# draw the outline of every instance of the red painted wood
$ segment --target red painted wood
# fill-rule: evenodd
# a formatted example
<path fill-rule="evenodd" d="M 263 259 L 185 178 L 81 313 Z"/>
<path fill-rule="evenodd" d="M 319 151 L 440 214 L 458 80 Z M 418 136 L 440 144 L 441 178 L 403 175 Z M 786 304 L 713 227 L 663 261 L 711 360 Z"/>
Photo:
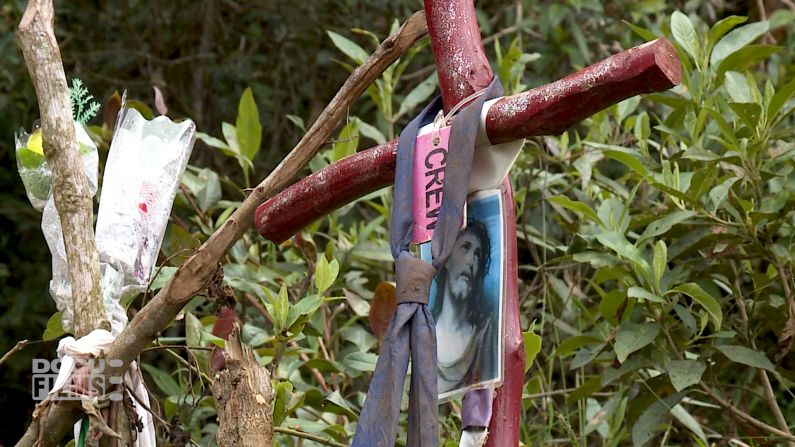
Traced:
<path fill-rule="evenodd" d="M 506 273 L 504 313 L 504 350 L 505 354 L 504 379 L 502 386 L 496 390 L 494 402 L 492 419 L 490 423 L 487 447 L 519 446 L 520 419 L 522 411 L 522 394 L 524 383 L 525 356 L 519 311 L 518 286 L 518 261 L 514 203 L 510 180 L 506 177 L 502 185 L 502 195 L 504 206 Z"/>
<path fill-rule="evenodd" d="M 486 130 L 492 142 L 497 143 L 540 135 L 552 135 L 559 134 L 586 117 L 634 95 L 667 90 L 681 81 L 681 67 L 674 48 L 665 38 L 658 40 L 621 52 L 560 80 L 514 96 L 504 98 L 492 106 L 487 117 Z"/>
<path fill-rule="evenodd" d="M 426 18 L 440 83 L 444 110 L 448 111 L 464 98 L 488 86 L 493 78 L 493 74 L 486 56 L 480 36 L 473 0 L 425 0 Z"/>
<path fill-rule="evenodd" d="M 681 81 L 681 69 L 671 44 L 663 38 L 659 40 L 627 50 L 556 82 L 516 95 L 502 99 L 490 109 L 486 120 L 488 136 L 495 143 L 519 138 L 560 133 L 583 118 L 599 111 L 610 105 L 638 94 L 667 90 Z M 259 233 L 271 241 L 281 243 L 314 220 L 359 197 L 392 184 L 394 175 L 396 140 L 383 145 L 365 150 L 339 161 L 301 180 L 264 203 L 257 209 L 255 223 Z M 526 109 L 517 109 L 522 103 Z"/>
<path fill-rule="evenodd" d="M 429 32 L 436 63 L 445 111 L 447 111 L 473 93 L 488 87 L 494 76 L 484 51 L 472 0 L 424 0 Z M 504 285 L 505 304 L 503 317 L 505 362 L 503 371 L 504 383 L 497 389 L 486 447 L 519 446 L 518 439 L 524 371 L 524 353 L 519 316 L 518 299 L 518 269 L 516 247 L 515 213 L 510 181 L 507 177 L 502 186 L 505 233 L 504 249 L 506 253 L 507 279 Z"/>
<path fill-rule="evenodd" d="M 396 160 L 397 139 L 384 144 L 358 153 L 335 163 L 299 181 L 259 206 L 255 214 L 255 225 L 262 235 L 274 242 L 281 243 L 314 220 L 349 202 L 393 183 Z"/>

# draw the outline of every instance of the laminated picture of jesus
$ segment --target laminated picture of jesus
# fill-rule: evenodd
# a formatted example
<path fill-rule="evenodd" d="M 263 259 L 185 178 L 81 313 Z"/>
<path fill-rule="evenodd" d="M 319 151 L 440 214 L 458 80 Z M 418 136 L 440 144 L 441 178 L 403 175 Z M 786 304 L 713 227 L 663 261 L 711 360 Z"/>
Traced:
<path fill-rule="evenodd" d="M 468 199 L 467 224 L 460 232 L 446 264 L 437 275 L 431 287 L 429 306 L 436 325 L 438 365 L 438 391 L 440 400 L 451 398 L 469 389 L 494 386 L 502 380 L 502 353 L 503 251 L 502 205 L 499 190 L 477 193 Z M 431 260 L 430 243 L 421 245 L 421 255 L 424 260 Z"/>

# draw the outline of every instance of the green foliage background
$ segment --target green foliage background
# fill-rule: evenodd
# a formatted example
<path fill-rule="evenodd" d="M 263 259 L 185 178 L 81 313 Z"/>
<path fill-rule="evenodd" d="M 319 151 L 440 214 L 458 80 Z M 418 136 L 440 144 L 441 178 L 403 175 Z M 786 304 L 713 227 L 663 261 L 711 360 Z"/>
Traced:
<path fill-rule="evenodd" d="M 548 82 L 614 53 L 664 34 L 677 44 L 684 71 L 684 84 L 666 93 L 633 98 L 596 115 L 562 135 L 529 140 L 512 174 L 518 218 L 521 314 L 527 342 L 541 341 L 540 351 L 526 373 L 522 441 L 527 445 L 744 445 L 777 445 L 777 441 L 716 405 L 716 396 L 776 428 L 775 407 L 792 428 L 795 356 L 790 353 L 795 321 L 792 242 L 795 202 L 793 176 L 793 14 L 770 3 L 763 23 L 755 2 L 570 1 L 566 2 L 475 2 L 491 64 L 512 93 Z M 89 2 L 56 2 L 56 26 L 68 77 L 79 76 L 97 98 L 107 98 L 118 88 L 151 105 L 151 84 L 164 91 L 171 116 L 194 118 L 201 132 L 163 247 L 156 290 L 194 248 L 216 229 L 242 199 L 242 190 L 260 180 L 299 138 L 348 74 L 398 22 L 422 5 L 414 1 L 383 2 L 345 1 L 314 2 L 180 1 L 168 2 L 131 1 L 111 7 Z M 350 440 L 379 347 L 367 321 L 370 308 L 380 305 L 393 278 L 388 243 L 389 191 L 380 190 L 316 222 L 292 240 L 277 247 L 251 232 L 224 259 L 225 280 L 238 299 L 244 339 L 274 372 L 277 445 L 320 445 L 296 436 L 295 431 L 309 432 L 343 446 Z M 28 206 L 14 166 L 11 132 L 36 118 L 35 98 L 12 33 L 25 2 L 6 1 L 0 22 L 0 83 L 1 169 L 0 258 L 0 351 L 5 352 L 19 339 L 39 340 L 54 309 L 46 290 L 50 264 L 35 212 Z M 159 427 L 165 443 L 181 444 L 187 435 L 202 446 L 214 443 L 215 412 L 208 388 L 208 348 L 223 343 L 210 335 L 217 304 L 201 295 L 141 358 L 152 392 L 161 399 L 160 413 L 170 427 Z M 337 137 L 310 165 L 311 171 L 391 137 L 433 92 L 436 84 L 427 41 L 390 69 L 357 103 Z M 0 442 L 14 442 L 30 413 L 18 407 L 29 402 L 29 358 L 53 355 L 55 341 L 32 344 L 1 367 L 4 421 Z M 448 445 L 456 445 L 459 405 L 442 406 L 442 432 Z M 98 117 L 91 127 L 106 152 L 109 134 Z M 150 297 L 145 295 L 129 304 L 136 309 Z"/>

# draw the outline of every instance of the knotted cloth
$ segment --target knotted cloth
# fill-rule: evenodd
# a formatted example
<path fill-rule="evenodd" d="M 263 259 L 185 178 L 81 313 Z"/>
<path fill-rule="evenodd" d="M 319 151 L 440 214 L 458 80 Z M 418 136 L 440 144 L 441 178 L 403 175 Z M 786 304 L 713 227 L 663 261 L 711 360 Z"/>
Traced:
<path fill-rule="evenodd" d="M 445 170 L 442 201 L 431 245 L 433 261 L 428 263 L 411 255 L 409 249 L 414 221 L 412 212 L 413 194 L 412 186 L 414 149 L 418 132 L 422 125 L 430 121 L 441 108 L 441 98 L 437 97 L 401 131 L 398 145 L 391 227 L 391 251 L 396 263 L 397 308 L 388 326 L 382 345 L 381 351 L 358 424 L 352 447 L 391 447 L 395 445 L 400 412 L 400 404 L 410 356 L 413 363 L 409 394 L 409 411 L 407 447 L 438 447 L 439 430 L 438 423 L 437 353 L 435 325 L 427 304 L 432 280 L 452 251 L 463 220 L 463 209 L 467 196 L 475 144 L 483 102 L 503 94 L 502 87 L 496 76 L 484 93 L 460 111 L 453 121 L 449 139 Z"/>

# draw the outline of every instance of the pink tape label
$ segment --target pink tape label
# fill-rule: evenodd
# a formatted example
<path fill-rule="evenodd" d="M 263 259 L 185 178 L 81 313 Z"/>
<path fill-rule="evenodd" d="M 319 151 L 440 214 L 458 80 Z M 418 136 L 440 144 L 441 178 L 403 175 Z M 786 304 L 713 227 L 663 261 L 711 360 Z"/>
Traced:
<path fill-rule="evenodd" d="M 431 241 L 436 224 L 442 200 L 442 193 L 444 178 L 444 169 L 446 164 L 450 127 L 448 126 L 440 129 L 438 133 L 434 132 L 419 135 L 416 141 L 414 158 L 413 201 L 413 209 L 414 225 L 412 235 L 412 242 L 418 244 Z"/>

